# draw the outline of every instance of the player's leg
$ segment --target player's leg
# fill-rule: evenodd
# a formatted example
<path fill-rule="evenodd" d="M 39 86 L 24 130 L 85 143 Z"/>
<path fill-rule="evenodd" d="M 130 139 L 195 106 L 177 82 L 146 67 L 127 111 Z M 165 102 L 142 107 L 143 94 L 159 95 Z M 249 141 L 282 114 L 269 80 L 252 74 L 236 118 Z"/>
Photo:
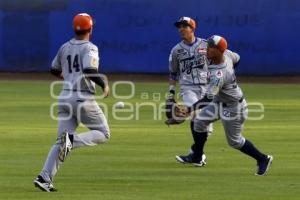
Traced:
<path fill-rule="evenodd" d="M 41 187 L 47 185 L 47 183 L 50 187 L 52 184 L 53 179 L 62 163 L 60 159 L 59 158 L 60 148 L 62 144 L 61 143 L 61 136 L 66 132 L 73 133 L 77 127 L 78 125 L 76 118 L 72 117 L 70 113 L 70 107 L 69 107 L 65 105 L 59 105 L 59 109 L 58 116 L 59 120 L 58 125 L 57 138 L 56 142 L 52 147 L 49 152 L 45 163 L 43 168 L 38 178 L 42 179 L 41 180 L 37 182 L 35 181 L 36 187 L 38 183 L 39 185 L 38 186 L 43 190 Z M 40 183 L 44 181 L 44 185 Z M 43 189 L 47 190 L 47 187 Z"/>
<path fill-rule="evenodd" d="M 208 126 L 209 124 L 214 122 L 215 121 L 219 118 L 218 111 L 218 104 L 212 103 L 202 109 L 196 116 L 194 119 L 194 125 L 192 128 L 192 133 L 194 141 L 194 145 L 192 147 L 193 153 L 189 155 L 188 155 L 191 160 L 192 163 L 197 166 L 202 166 L 206 164 L 204 158 L 204 146 L 208 136 Z M 184 161 L 185 157 L 187 160 L 186 156 L 180 156 Z M 179 159 L 176 160 L 180 161 Z"/>
<path fill-rule="evenodd" d="M 184 104 L 189 107 L 191 106 L 198 101 L 203 98 L 205 92 L 205 88 L 201 88 L 201 90 L 185 90 L 181 93 Z M 213 131 L 213 123 L 210 123 L 208 126 L 208 135 L 211 135 Z M 190 126 L 191 133 L 193 134 L 193 130 L 194 124 L 193 119 L 191 119 Z M 195 144 L 192 144 L 190 149 L 190 153 L 192 153 Z"/>
<path fill-rule="evenodd" d="M 205 96 L 206 89 L 205 87 L 201 87 L 201 90 L 199 90 L 195 91 L 195 92 L 197 96 L 197 101 L 194 102 L 194 103 L 201 99 Z M 213 123 L 210 123 L 208 127 L 208 136 L 212 135 L 213 131 Z"/>
<path fill-rule="evenodd" d="M 93 146 L 99 144 L 104 143 L 108 141 L 110 137 L 110 132 L 108 124 L 104 114 L 101 109 L 98 105 L 96 101 L 92 100 L 86 100 L 86 101 L 78 105 L 78 109 L 77 116 L 78 120 L 84 124 L 84 125 L 90 129 L 90 131 L 85 132 L 78 134 L 74 134 L 72 140 L 73 144 L 73 148 L 77 148 L 85 146 Z"/>
<path fill-rule="evenodd" d="M 201 91 L 197 92 L 196 90 L 183 90 L 181 93 L 182 98 L 184 105 L 189 107 L 193 105 L 195 103 L 200 99 L 199 96 L 201 93 Z M 195 144 L 193 143 L 189 151 L 188 155 L 176 155 L 176 160 L 182 163 L 192 163 L 192 162 L 191 158 L 193 153 L 193 149 Z M 193 135 L 193 131 L 194 123 L 193 119 L 191 119 L 190 124 L 190 131 Z M 203 163 L 205 163 L 205 154 L 203 157 Z"/>
<path fill-rule="evenodd" d="M 219 119 L 219 111 L 218 104 L 214 102 L 212 102 L 207 106 L 202 109 L 198 115 L 196 115 L 194 122 L 193 133 L 194 141 L 195 143 L 193 151 L 194 151 L 194 159 L 197 160 L 201 159 L 202 156 L 204 151 L 204 146 L 207 140 L 208 134 L 209 128 L 208 130 L 209 125 Z"/>
<path fill-rule="evenodd" d="M 199 98 L 197 92 L 192 90 L 183 90 L 181 93 L 182 98 L 184 105 L 189 107 L 191 106 L 199 100 Z"/>
<path fill-rule="evenodd" d="M 193 90 L 185 90 L 180 94 L 182 95 L 182 99 L 185 106 L 190 107 L 199 100 L 199 94 L 202 92 L 197 92 Z M 193 132 L 194 123 L 193 119 L 191 119 L 190 124 L 190 130 L 192 134 Z M 194 144 L 191 147 L 190 151 L 192 154 Z"/>
<path fill-rule="evenodd" d="M 271 163 L 273 158 L 263 153 L 256 148 L 252 143 L 252 142 L 244 138 L 241 133 L 243 128 L 244 122 L 247 116 L 246 102 L 244 102 L 238 106 L 226 108 L 227 107 L 221 108 L 223 115 L 221 116 L 223 125 L 228 143 L 231 147 L 239 150 L 245 154 L 253 158 L 257 161 L 258 167 L 257 175 L 264 175 L 268 169 Z"/>
<path fill-rule="evenodd" d="M 211 136 L 213 132 L 213 123 L 210 123 L 208 126 L 208 135 Z"/>
<path fill-rule="evenodd" d="M 181 93 L 182 97 L 182 98 L 184 105 L 190 107 L 199 100 L 199 96 L 201 92 L 200 91 L 198 92 L 194 90 L 185 90 Z M 191 119 L 190 124 L 190 130 L 192 134 L 193 132 L 194 123 L 193 119 Z M 192 144 L 190 149 L 190 153 L 194 152 L 193 151 L 193 148 L 194 144 Z"/>

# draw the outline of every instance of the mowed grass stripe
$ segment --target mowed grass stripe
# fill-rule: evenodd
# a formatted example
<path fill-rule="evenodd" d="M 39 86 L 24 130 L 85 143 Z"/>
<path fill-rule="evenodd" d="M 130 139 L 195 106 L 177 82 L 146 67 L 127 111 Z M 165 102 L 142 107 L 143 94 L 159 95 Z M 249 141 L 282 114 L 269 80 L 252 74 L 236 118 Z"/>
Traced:
<path fill-rule="evenodd" d="M 215 124 L 215 133 L 208 140 L 205 152 L 208 157 L 208 165 L 203 168 L 197 168 L 176 163 L 174 155 L 187 153 L 192 140 L 189 130 L 189 123 L 169 128 L 163 124 L 163 120 L 153 120 L 152 108 L 146 107 L 141 107 L 139 120 L 121 121 L 113 119 L 110 112 L 108 116 L 112 135 L 111 141 L 107 144 L 89 148 L 76 149 L 71 154 L 58 173 L 55 179 L 55 185 L 60 191 L 52 194 L 42 193 L 34 188 L 32 182 L 41 169 L 51 145 L 55 142 L 57 122 L 50 119 L 49 114 L 50 104 L 57 101 L 50 97 L 49 81 L 0 81 L 0 199 L 91 199 L 118 200 L 141 199 L 146 200 L 191 199 L 214 200 L 223 199 L 245 200 L 262 199 L 267 200 L 298 199 L 300 195 L 300 157 L 299 153 L 300 129 L 300 94 L 298 85 L 262 84 L 240 84 L 249 103 L 257 100 L 265 105 L 265 118 L 261 121 L 246 121 L 244 135 L 251 140 L 261 149 L 273 154 L 275 159 L 268 176 L 264 177 L 257 177 L 253 175 L 256 169 L 254 161 L 228 146 L 220 121 Z M 149 92 L 149 101 L 154 102 L 151 98 L 152 93 L 165 93 L 168 87 L 166 83 L 135 83 L 136 90 L 134 98 L 127 101 L 134 103 L 142 103 L 141 93 Z M 109 105 L 110 111 L 112 105 L 119 100 L 111 97 L 103 101 Z M 128 87 L 122 86 L 117 90 L 122 94 L 128 94 Z M 80 126 L 78 132 L 87 130 Z M 155 104 L 157 105 L 165 101 L 162 99 Z M 56 88 L 56 94 L 59 94 L 59 88 Z"/>

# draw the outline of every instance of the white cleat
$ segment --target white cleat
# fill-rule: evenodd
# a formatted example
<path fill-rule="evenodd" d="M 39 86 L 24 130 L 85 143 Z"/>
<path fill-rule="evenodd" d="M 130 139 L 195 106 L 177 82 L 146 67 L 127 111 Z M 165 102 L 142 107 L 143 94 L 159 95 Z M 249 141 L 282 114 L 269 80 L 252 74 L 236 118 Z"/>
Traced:
<path fill-rule="evenodd" d="M 61 137 L 61 141 L 59 154 L 58 157 L 61 162 L 64 162 L 66 157 L 67 157 L 68 153 L 71 151 L 72 147 L 72 143 L 69 137 L 69 136 L 68 132 L 64 132 Z"/>
<path fill-rule="evenodd" d="M 51 182 L 49 182 L 45 181 L 40 175 L 34 180 L 34 183 L 35 187 L 36 187 L 45 192 L 53 192 L 57 191 Z"/>
<path fill-rule="evenodd" d="M 204 167 L 202 166 L 206 165 L 206 157 L 204 153 L 202 156 L 202 160 L 198 161 L 197 161 L 193 159 L 193 155 L 191 153 L 186 156 L 180 156 L 176 155 L 175 157 L 177 161 L 183 164 L 191 164 L 197 167 Z"/>

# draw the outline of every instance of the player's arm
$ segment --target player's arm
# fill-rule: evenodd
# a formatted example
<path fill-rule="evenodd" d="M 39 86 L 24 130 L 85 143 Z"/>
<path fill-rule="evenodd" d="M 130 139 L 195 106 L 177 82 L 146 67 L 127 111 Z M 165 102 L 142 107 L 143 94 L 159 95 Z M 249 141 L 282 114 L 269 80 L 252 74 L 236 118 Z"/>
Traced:
<path fill-rule="evenodd" d="M 104 95 L 104 97 L 107 97 L 109 94 L 109 87 L 107 83 L 98 71 L 99 65 L 99 58 L 98 49 L 95 47 L 89 47 L 83 57 L 83 72 L 89 79 L 102 88 Z"/>
<path fill-rule="evenodd" d="M 174 51 L 174 49 L 172 49 L 172 50 L 169 57 L 169 97 L 174 99 L 175 98 L 176 88 L 176 83 L 178 79 L 179 68 L 179 64 L 176 55 Z"/>
<path fill-rule="evenodd" d="M 170 73 L 169 76 L 169 93 L 175 96 L 176 91 L 176 87 L 177 77 L 178 76 L 177 73 Z"/>
<path fill-rule="evenodd" d="M 232 60 L 234 69 L 239 65 L 240 59 L 240 55 L 230 50 L 226 50 L 225 52 L 228 56 L 229 54 L 229 56 Z"/>
<path fill-rule="evenodd" d="M 57 54 L 53 60 L 51 65 L 50 72 L 53 75 L 61 79 L 63 79 L 62 73 L 61 60 L 61 50 L 60 48 Z"/>
<path fill-rule="evenodd" d="M 63 72 L 59 70 L 54 68 L 51 68 L 50 71 L 50 73 L 58 78 L 63 79 L 62 73 Z"/>
<path fill-rule="evenodd" d="M 191 112 L 202 108 L 209 104 L 218 93 L 223 86 L 224 80 L 222 71 L 218 70 L 214 71 L 211 76 L 208 84 L 207 91 L 204 97 L 195 103 L 190 107 L 188 107 L 188 112 Z"/>
<path fill-rule="evenodd" d="M 87 68 L 83 70 L 83 72 L 89 79 L 102 88 L 104 97 L 108 97 L 110 92 L 109 85 L 108 87 L 107 81 L 104 80 L 101 76 L 97 69 L 91 68 Z"/>
<path fill-rule="evenodd" d="M 101 77 L 97 69 L 91 68 L 87 68 L 83 70 L 84 74 L 88 76 L 87 77 L 91 80 L 96 84 L 102 88 L 104 90 L 106 86 L 107 86 L 105 82 Z"/>

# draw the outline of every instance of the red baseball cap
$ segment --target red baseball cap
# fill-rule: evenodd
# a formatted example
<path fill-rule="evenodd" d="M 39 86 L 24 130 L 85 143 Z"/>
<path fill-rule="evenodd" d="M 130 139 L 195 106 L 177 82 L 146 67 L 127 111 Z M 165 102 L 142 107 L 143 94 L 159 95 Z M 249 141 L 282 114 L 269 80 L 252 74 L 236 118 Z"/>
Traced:
<path fill-rule="evenodd" d="M 227 48 L 227 43 L 226 39 L 222 37 L 217 35 L 214 35 L 210 37 L 207 41 L 209 47 L 217 48 L 218 49 L 222 52 L 224 52 Z"/>
<path fill-rule="evenodd" d="M 85 13 L 80 13 L 76 15 L 73 20 L 73 29 L 76 31 L 85 31 L 90 30 L 93 26 L 94 22 L 93 24 L 93 20 L 92 18 L 89 14 Z"/>

